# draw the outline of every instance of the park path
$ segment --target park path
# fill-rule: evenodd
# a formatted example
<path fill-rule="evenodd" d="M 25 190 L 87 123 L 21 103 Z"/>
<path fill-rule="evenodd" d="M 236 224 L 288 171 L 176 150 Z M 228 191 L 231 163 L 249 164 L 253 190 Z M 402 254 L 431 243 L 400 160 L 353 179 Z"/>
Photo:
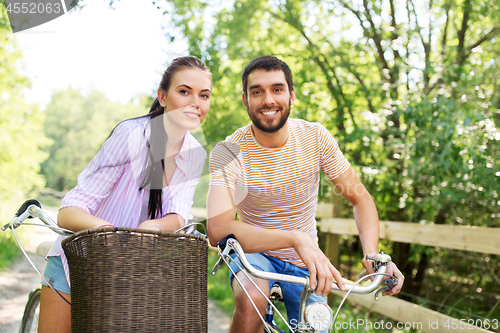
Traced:
<path fill-rule="evenodd" d="M 24 257 L 22 257 L 14 263 L 9 269 L 5 270 L 0 273 L 0 333 L 17 333 L 19 329 L 20 323 L 26 302 L 30 291 L 40 285 L 40 277 L 31 267 Z M 33 231 L 28 242 L 26 243 L 25 248 L 29 256 L 38 269 L 43 270 L 46 261 L 35 253 L 37 245 L 46 240 L 54 240 L 57 236 L 48 229 L 39 227 L 32 227 Z M 217 308 L 213 302 L 209 299 L 208 307 L 209 333 L 227 333 L 230 320 L 227 315 Z M 54 218 L 57 213 L 56 208 L 47 207 L 43 208 Z"/>

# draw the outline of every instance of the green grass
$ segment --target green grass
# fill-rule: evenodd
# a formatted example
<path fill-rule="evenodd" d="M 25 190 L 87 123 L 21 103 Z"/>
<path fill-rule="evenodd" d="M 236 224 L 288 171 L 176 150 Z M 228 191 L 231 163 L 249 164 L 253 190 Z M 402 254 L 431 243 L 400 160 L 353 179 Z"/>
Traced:
<path fill-rule="evenodd" d="M 214 251 L 209 251 L 208 260 L 208 286 L 207 284 L 208 294 L 209 298 L 215 301 L 216 304 L 222 311 L 231 316 L 234 309 L 234 301 L 233 297 L 232 290 L 229 283 L 229 277 L 228 268 L 224 264 L 220 267 L 215 275 L 211 275 L 210 273 L 218 259 L 218 255 Z"/>
<path fill-rule="evenodd" d="M 17 244 L 14 239 L 10 230 L 6 230 L 5 232 L 0 232 L 0 271 L 4 270 L 5 268 L 9 266 L 14 259 L 18 258 L 21 252 Z"/>
<path fill-rule="evenodd" d="M 11 230 L 8 229 L 4 231 L 0 231 L 0 271 L 2 271 L 9 267 L 14 261 L 22 257 L 22 253 L 17 243 Z M 21 227 L 16 229 L 16 234 L 18 238 L 22 244 L 26 241 L 31 233 L 30 228 L 26 227 Z M 3 225 L 6 223 L 2 223 L 2 227 Z"/>

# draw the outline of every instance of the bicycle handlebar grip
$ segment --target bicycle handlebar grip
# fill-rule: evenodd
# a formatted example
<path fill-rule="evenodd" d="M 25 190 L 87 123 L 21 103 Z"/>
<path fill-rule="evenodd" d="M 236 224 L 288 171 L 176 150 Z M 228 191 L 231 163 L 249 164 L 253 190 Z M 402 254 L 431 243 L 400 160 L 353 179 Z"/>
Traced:
<path fill-rule="evenodd" d="M 23 203 L 15 215 L 17 218 L 27 210 L 29 206 L 34 205 L 39 206 L 37 207 L 42 208 L 40 203 L 37 200 L 33 199 L 29 199 Z M 28 218 L 33 218 L 32 216 L 28 216 Z"/>
<path fill-rule="evenodd" d="M 223 238 L 217 243 L 217 247 L 218 247 L 222 250 L 220 251 L 224 251 L 225 248 L 227 243 L 227 240 L 231 238 L 236 239 L 235 235 L 233 234 L 229 234 Z"/>

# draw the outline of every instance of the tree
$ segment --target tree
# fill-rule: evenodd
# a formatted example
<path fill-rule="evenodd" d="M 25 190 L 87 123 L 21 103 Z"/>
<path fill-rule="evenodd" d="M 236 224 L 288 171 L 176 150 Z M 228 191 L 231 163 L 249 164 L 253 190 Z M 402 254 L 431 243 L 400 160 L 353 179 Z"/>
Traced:
<path fill-rule="evenodd" d="M 125 119 L 146 114 L 148 112 L 143 101 L 137 105 L 131 102 L 124 105 L 109 101 L 104 94 L 94 91 L 87 96 L 83 96 L 80 92 L 71 88 L 54 92 L 50 102 L 45 109 L 46 117 L 44 126 L 47 136 L 53 140 L 53 144 L 47 148 L 48 158 L 42 165 L 42 174 L 46 176 L 48 186 L 58 190 L 67 190 L 77 185 L 78 176 L 98 151 L 116 124 Z"/>
<path fill-rule="evenodd" d="M 11 32 L 4 6 L 0 6 L 0 219 L 7 222 L 14 214 L 16 209 L 28 195 L 38 188 L 42 188 L 45 184 L 44 178 L 38 174 L 40 163 L 47 157 L 40 149 L 50 143 L 43 133 L 42 129 L 43 115 L 36 106 L 28 103 L 24 100 L 23 90 L 29 86 L 29 82 L 26 77 L 22 76 L 18 72 L 22 65 L 22 54 L 17 48 L 14 36 Z M 15 245 L 8 238 L 7 233 L 1 233 L 0 238 L 0 265 L 5 264 L 4 260 L 8 259 L 18 253 Z"/>
<path fill-rule="evenodd" d="M 46 154 L 39 150 L 50 142 L 42 132 L 43 115 L 36 106 L 26 102 L 22 91 L 30 85 L 28 79 L 17 73 L 22 65 L 22 55 L 17 49 L 14 37 L 10 30 L 6 13 L 4 7 L 0 7 L 0 129 L 0 169 L 2 174 L 0 178 L 0 204 L 2 208 L 2 215 L 11 213 L 12 208 L 11 204 L 23 198 L 35 188 L 40 188 L 44 186 L 44 178 L 38 174 L 40 163 L 46 158 Z"/>

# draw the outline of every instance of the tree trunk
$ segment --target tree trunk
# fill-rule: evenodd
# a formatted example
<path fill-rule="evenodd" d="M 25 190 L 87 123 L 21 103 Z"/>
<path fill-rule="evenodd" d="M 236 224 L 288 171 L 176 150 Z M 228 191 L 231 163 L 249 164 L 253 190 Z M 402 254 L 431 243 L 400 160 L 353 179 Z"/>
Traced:
<path fill-rule="evenodd" d="M 421 258 L 417 269 L 417 272 L 412 282 L 412 288 L 411 286 L 412 293 L 419 296 L 423 296 L 422 293 L 423 281 L 426 275 L 427 268 L 429 263 L 429 259 L 428 255 L 424 252 L 421 254 Z"/>
<path fill-rule="evenodd" d="M 405 243 L 395 242 L 393 245 L 393 250 L 392 257 L 394 262 L 405 277 L 405 282 L 403 286 L 402 291 L 409 293 L 414 293 L 413 288 L 413 267 L 409 260 L 410 254 L 410 244 Z M 408 296 L 401 295 L 401 298 L 407 301 L 412 301 Z"/>

